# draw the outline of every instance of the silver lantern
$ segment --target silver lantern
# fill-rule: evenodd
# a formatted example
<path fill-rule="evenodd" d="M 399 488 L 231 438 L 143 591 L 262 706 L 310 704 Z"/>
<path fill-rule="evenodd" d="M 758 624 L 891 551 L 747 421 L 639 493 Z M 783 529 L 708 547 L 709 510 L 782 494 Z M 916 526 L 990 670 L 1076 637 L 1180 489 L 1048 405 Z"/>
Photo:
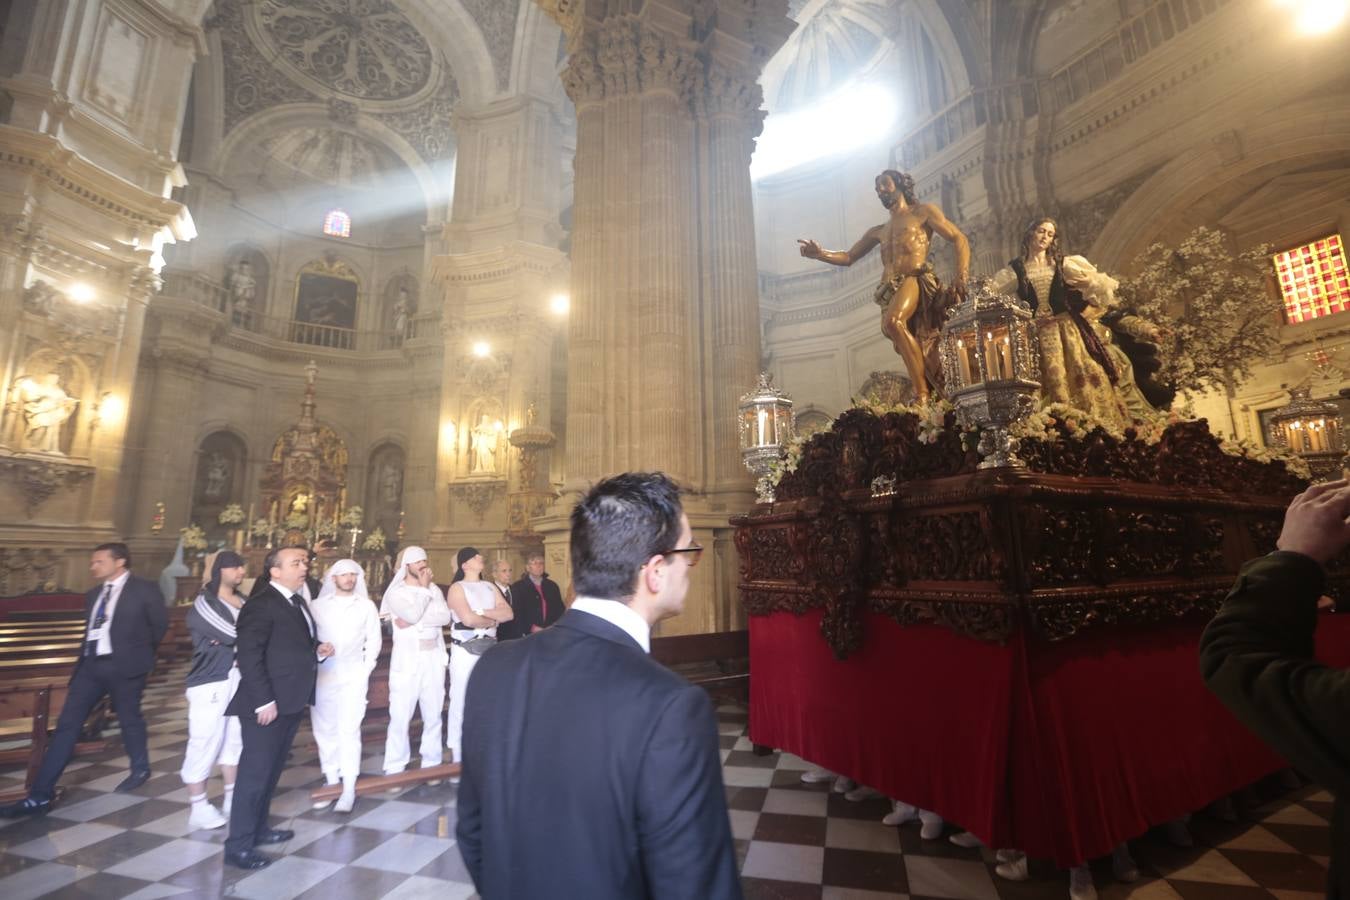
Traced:
<path fill-rule="evenodd" d="M 793 435 L 795 424 L 793 401 L 772 384 L 772 374 L 760 373 L 756 388 L 742 396 L 738 405 L 739 429 L 739 443 L 744 464 L 757 478 L 756 488 L 758 503 L 772 503 L 774 498 L 773 484 L 769 481 L 772 465 L 781 459 L 784 448 Z"/>
<path fill-rule="evenodd" d="M 945 381 L 945 392 L 963 422 L 981 428 L 979 468 L 1022 467 L 1026 464 L 1016 456 L 1018 441 L 1008 432 L 1011 425 L 1037 408 L 1040 381 L 1039 353 L 1030 309 L 1015 296 L 997 292 L 991 279 L 976 279 L 964 300 L 952 309 L 942 330 L 940 349 Z"/>

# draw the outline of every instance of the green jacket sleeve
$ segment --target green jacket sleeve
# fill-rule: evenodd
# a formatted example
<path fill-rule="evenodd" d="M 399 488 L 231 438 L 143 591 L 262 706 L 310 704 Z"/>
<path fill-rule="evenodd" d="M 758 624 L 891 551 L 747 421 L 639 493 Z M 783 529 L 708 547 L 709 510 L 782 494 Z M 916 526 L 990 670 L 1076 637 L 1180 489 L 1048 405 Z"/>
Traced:
<path fill-rule="evenodd" d="M 1218 615 L 1207 627 L 1200 641 L 1200 667 L 1206 684 L 1235 715 L 1284 758 L 1339 797 L 1350 797 L 1350 672 L 1326 667 L 1313 658 L 1317 600 L 1324 588 L 1325 576 L 1320 564 L 1298 553 L 1277 552 L 1247 563 Z"/>

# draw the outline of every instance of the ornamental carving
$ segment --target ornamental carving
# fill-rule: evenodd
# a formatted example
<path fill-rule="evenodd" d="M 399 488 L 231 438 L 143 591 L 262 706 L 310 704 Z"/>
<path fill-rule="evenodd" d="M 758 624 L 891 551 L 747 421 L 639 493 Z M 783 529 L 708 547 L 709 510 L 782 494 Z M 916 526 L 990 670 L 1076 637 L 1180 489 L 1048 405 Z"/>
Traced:
<path fill-rule="evenodd" d="M 498 87 L 504 89 L 508 86 L 515 39 L 516 23 L 520 4 L 514 0 L 460 0 L 461 4 L 477 23 L 493 62 Z"/>
<path fill-rule="evenodd" d="M 44 548 L 18 548 L 0 548 L 0 597 L 14 596 L 30 592 L 55 592 L 58 588 L 57 578 L 61 565 L 61 558 L 56 551 Z"/>
<path fill-rule="evenodd" d="M 1101 234 L 1109 220 L 1138 188 L 1154 174 L 1156 167 L 1135 175 L 1103 191 L 1075 203 L 1061 206 L 1059 220 L 1066 238 L 1075 252 L 1087 252 Z"/>
<path fill-rule="evenodd" d="M 937 430 L 911 413 L 875 414 L 855 408 L 803 444 L 795 471 L 784 474 L 775 504 L 732 519 L 742 562 L 742 593 L 749 615 L 823 608 L 822 633 L 836 655 L 843 657 L 862 645 L 865 608 L 884 614 L 901 625 L 932 624 L 983 641 L 1005 641 L 1024 627 L 1031 638 L 1062 641 L 1090 628 L 1154 624 L 1213 614 L 1245 560 L 1273 548 L 1288 499 L 1307 485 L 1282 464 L 1228 454 L 1202 421 L 1172 424 L 1152 443 L 1133 435 L 1069 432 L 1062 422 L 1046 437 L 1023 439 L 1027 470 L 977 470 L 952 421 Z M 1350 579 L 1350 558 L 1330 565 L 1332 594 Z M 867 475 L 893 485 L 883 495 L 868 489 Z"/>
<path fill-rule="evenodd" d="M 72 489 L 93 475 L 94 467 L 58 459 L 12 456 L 0 458 L 0 478 L 14 486 L 24 499 L 26 514 L 30 519 L 37 509 L 59 491 Z"/>
<path fill-rule="evenodd" d="M 481 525 L 488 507 L 501 495 L 505 493 L 505 483 L 500 481 L 478 482 L 467 484 L 451 484 L 450 489 L 451 498 L 466 505 L 473 514 L 476 522 Z"/>
<path fill-rule="evenodd" d="M 389 0 L 264 0 L 255 7 L 256 20 L 274 58 L 281 65 L 328 88 L 358 99 L 396 100 L 412 96 L 425 87 L 434 73 L 432 49 L 410 20 Z"/>

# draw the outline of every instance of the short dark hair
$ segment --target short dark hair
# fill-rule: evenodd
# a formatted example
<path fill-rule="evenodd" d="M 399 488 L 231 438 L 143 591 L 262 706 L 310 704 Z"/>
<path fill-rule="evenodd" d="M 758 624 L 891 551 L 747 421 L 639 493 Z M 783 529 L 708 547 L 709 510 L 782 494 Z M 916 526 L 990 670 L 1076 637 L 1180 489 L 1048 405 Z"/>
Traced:
<path fill-rule="evenodd" d="M 131 558 L 128 546 L 124 543 L 120 542 L 107 542 L 99 545 L 94 548 L 93 552 L 107 551 L 116 560 L 122 560 L 128 569 L 131 565 Z"/>
<path fill-rule="evenodd" d="M 600 481 L 582 499 L 572 511 L 570 545 L 573 581 L 577 595 L 600 599 L 621 600 L 634 595 L 641 567 L 652 557 L 673 550 L 680 535 L 682 510 L 679 487 L 664 473 L 623 473 Z"/>
<path fill-rule="evenodd" d="M 279 565 L 278 557 L 281 552 L 287 549 L 299 549 L 309 553 L 308 548 L 301 545 L 293 546 L 277 547 L 269 551 L 264 560 L 263 569 L 266 578 L 259 581 L 270 581 L 271 577 L 271 570 Z"/>

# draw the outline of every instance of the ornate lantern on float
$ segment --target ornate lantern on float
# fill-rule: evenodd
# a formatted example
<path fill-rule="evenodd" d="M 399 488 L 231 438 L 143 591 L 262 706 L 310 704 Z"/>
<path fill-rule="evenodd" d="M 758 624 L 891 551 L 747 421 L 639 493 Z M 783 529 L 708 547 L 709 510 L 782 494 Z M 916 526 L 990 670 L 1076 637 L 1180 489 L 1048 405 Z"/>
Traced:
<path fill-rule="evenodd" d="M 757 388 L 741 396 L 738 407 L 739 423 L 739 443 L 744 464 L 757 478 L 756 488 L 758 503 L 772 503 L 774 498 L 773 486 L 768 479 L 772 464 L 781 459 L 784 448 L 793 435 L 795 424 L 792 400 L 772 384 L 772 374 L 760 373 Z"/>
<path fill-rule="evenodd" d="M 1009 427 L 1036 408 L 1040 373 L 1038 348 L 1032 329 L 1032 313 L 1017 297 L 997 292 L 989 279 L 976 279 L 965 299 L 952 309 L 942 330 L 940 349 L 947 396 L 964 422 L 982 429 L 978 449 L 982 458 L 978 468 L 1021 467 L 1026 464 L 1016 456 L 1017 440 L 1009 434 Z"/>
<path fill-rule="evenodd" d="M 1305 460 L 1316 480 L 1339 477 L 1345 453 L 1341 435 L 1341 418 L 1338 405 L 1331 399 L 1319 400 L 1312 398 L 1308 385 L 1291 389 L 1291 401 L 1269 417 L 1270 437 L 1275 444 L 1285 447 Z"/>

